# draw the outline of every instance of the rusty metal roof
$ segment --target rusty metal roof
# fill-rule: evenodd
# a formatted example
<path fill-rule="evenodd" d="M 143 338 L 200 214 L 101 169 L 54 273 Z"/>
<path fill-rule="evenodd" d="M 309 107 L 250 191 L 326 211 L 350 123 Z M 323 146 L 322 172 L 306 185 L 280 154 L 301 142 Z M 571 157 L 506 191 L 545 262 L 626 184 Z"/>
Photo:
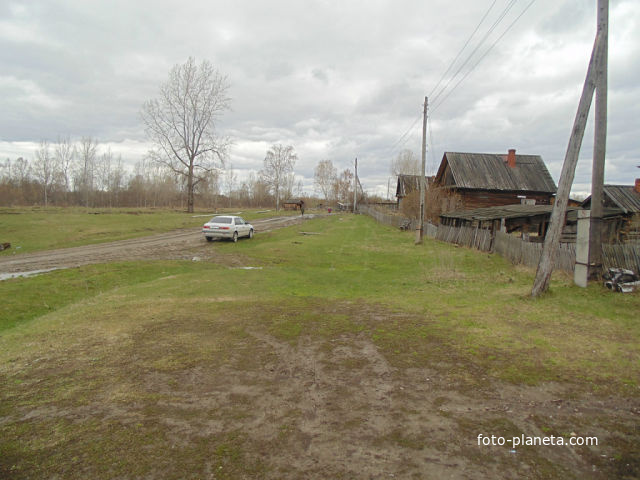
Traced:
<path fill-rule="evenodd" d="M 456 188 L 504 191 L 519 191 L 555 193 L 557 189 L 555 184 L 541 157 L 537 155 L 528 155 L 516 154 L 516 166 L 512 168 L 507 165 L 506 160 L 507 155 L 499 154 L 445 152 L 437 177 L 440 180 L 448 163 L 455 183 Z"/>

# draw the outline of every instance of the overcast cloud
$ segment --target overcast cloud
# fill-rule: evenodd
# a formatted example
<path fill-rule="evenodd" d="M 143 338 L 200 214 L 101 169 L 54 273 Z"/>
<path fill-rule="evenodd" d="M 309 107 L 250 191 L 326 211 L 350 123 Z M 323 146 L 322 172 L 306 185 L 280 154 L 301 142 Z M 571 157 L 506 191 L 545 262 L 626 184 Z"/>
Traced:
<path fill-rule="evenodd" d="M 141 158 L 147 147 L 139 113 L 143 101 L 155 97 L 170 68 L 192 56 L 209 61 L 230 79 L 233 110 L 220 119 L 219 130 L 234 140 L 229 160 L 241 177 L 260 169 L 266 151 L 272 143 L 293 144 L 299 156 L 296 172 L 311 192 L 314 166 L 322 159 L 331 159 L 340 170 L 352 166 L 356 156 L 364 189 L 386 194 L 391 159 L 402 147 L 420 152 L 422 104 L 494 0 L 346 1 L 139 1 L 42 1 L 16 2 L 1 0 L 0 5 L 0 159 L 31 155 L 39 140 L 55 141 L 58 136 L 94 136 L 131 164 Z M 513 147 L 520 153 L 541 154 L 557 182 L 595 35 L 596 0 L 537 0 L 457 89 L 445 91 L 430 113 L 428 168 L 433 172 L 445 151 L 504 152 Z M 609 107 L 606 182 L 630 184 L 640 173 L 640 33 L 640 1 L 613 0 L 610 9 L 609 72 Z M 593 135 L 590 121 L 577 170 L 574 191 L 589 191 Z M 527 6 L 531 0 L 519 0 L 467 66 L 473 64 Z M 465 59 L 510 1 L 498 0 L 461 59 Z M 415 125 L 400 143 L 400 138 L 415 121 Z"/>

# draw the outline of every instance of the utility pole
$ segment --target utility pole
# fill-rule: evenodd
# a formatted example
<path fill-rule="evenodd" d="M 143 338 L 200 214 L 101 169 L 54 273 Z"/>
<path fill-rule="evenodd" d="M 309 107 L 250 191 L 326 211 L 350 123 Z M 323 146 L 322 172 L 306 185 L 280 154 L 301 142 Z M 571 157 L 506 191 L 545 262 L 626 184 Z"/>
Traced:
<path fill-rule="evenodd" d="M 423 117 L 421 164 L 420 189 L 420 211 L 419 226 L 416 230 L 416 237 L 415 244 L 421 244 L 423 239 L 424 231 L 425 203 L 426 179 L 425 180 L 426 160 L 426 141 L 427 119 L 428 99 L 425 95 L 424 104 Z"/>
<path fill-rule="evenodd" d="M 354 189 L 353 208 L 353 212 L 355 215 L 357 208 L 357 187 L 358 183 L 357 162 L 357 156 L 355 159 L 355 166 L 354 185 Z"/>
<path fill-rule="evenodd" d="M 557 257 L 562 229 L 565 223 L 567 205 L 571 188 L 575 174 L 575 170 L 583 138 L 588 115 L 598 80 L 598 74 L 597 67 L 602 65 L 602 58 L 606 44 L 607 30 L 598 30 L 594 44 L 584 85 L 566 153 L 560 177 L 555 201 L 552 211 L 549 228 L 546 235 L 540 260 L 538 265 L 531 295 L 535 297 L 545 292 L 548 288 L 555 261 Z M 604 4 L 604 8 L 608 8 L 608 0 L 598 0 L 598 11 Z"/>
<path fill-rule="evenodd" d="M 597 25 L 597 31 L 603 37 L 602 44 L 602 53 L 596 66 L 597 76 L 595 98 L 595 124 L 591 195 L 589 241 L 588 279 L 594 280 L 599 278 L 602 272 L 602 228 L 603 206 L 603 192 L 607 131 L 608 50 L 608 20 L 609 0 L 598 0 Z"/>

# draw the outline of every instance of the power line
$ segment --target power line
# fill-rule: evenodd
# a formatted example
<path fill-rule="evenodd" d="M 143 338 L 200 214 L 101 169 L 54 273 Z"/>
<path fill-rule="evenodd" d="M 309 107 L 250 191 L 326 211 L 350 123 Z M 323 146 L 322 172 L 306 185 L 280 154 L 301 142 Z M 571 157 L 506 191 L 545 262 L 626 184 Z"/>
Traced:
<path fill-rule="evenodd" d="M 392 155 L 397 149 L 402 147 L 408 140 L 408 136 L 415 127 L 420 119 L 423 118 L 421 114 L 400 137 L 394 143 L 391 147 L 389 147 L 387 151 L 389 155 Z"/>
<path fill-rule="evenodd" d="M 436 111 L 446 100 L 451 94 L 475 69 L 479 64 L 490 52 L 495 46 L 528 10 L 533 4 L 537 0 L 531 0 L 529 4 L 525 8 L 512 22 L 498 38 L 494 42 L 463 77 L 461 78 L 439 103 L 434 106 L 432 110 L 432 113 Z"/>
<path fill-rule="evenodd" d="M 468 63 L 482 46 L 490 35 L 491 35 L 498 25 L 503 21 L 505 17 L 518 0 L 510 0 L 510 1 L 498 17 L 473 50 L 459 67 L 454 74 L 442 88 L 438 91 L 433 99 L 433 103 L 435 104 L 440 96 L 443 94 L 451 83 Z"/>
<path fill-rule="evenodd" d="M 456 56 L 449 65 L 445 72 L 441 76 L 436 85 L 429 94 L 428 96 L 432 97 L 434 93 L 440 85 L 443 79 L 444 79 L 463 52 L 470 42 L 490 12 L 497 1 L 498 0 L 494 0 L 478 24 Z"/>
<path fill-rule="evenodd" d="M 430 98 L 436 90 L 437 92 L 431 103 L 434 106 L 430 109 L 433 114 L 479 64 L 533 4 L 537 0 L 532 0 L 525 8 L 497 39 L 482 55 L 478 60 L 446 94 L 441 100 L 440 98 L 447 90 L 449 86 L 456 78 L 482 46 L 497 27 L 501 23 L 518 0 L 510 0 L 498 17 L 464 61 L 458 68 L 454 74 L 438 92 L 438 88 L 446 76 L 451 70 L 478 31 L 493 8 L 498 0 L 493 1 L 454 59 L 449 65 L 429 95 Z M 388 155 L 392 155 L 409 141 L 409 136 L 422 117 L 420 114 L 413 122 L 395 142 L 387 149 Z"/>

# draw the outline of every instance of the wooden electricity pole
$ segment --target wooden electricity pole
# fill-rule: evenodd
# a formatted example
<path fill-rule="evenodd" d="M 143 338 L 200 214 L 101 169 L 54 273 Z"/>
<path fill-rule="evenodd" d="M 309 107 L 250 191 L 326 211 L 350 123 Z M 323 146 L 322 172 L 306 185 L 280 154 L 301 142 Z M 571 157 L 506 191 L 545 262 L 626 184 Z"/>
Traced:
<path fill-rule="evenodd" d="M 427 119 L 428 99 L 425 95 L 423 115 L 422 147 L 420 186 L 420 211 L 419 226 L 416 230 L 416 237 L 415 244 L 419 244 L 422 243 L 424 232 L 425 208 L 425 201 L 426 181 L 425 177 L 426 163 L 426 141 Z"/>
<path fill-rule="evenodd" d="M 595 98 L 595 122 L 594 147 L 592 169 L 592 178 L 590 214 L 588 279 L 598 279 L 602 272 L 602 227 L 603 205 L 603 190 L 606 149 L 607 129 L 608 49 L 608 14 L 609 0 L 599 0 L 597 16 L 598 20 L 598 33 L 603 36 L 602 45 L 602 54 L 596 67 L 597 75 Z"/>
<path fill-rule="evenodd" d="M 577 162 L 583 138 L 589 111 L 598 79 L 598 68 L 603 64 L 602 58 L 605 53 L 606 39 L 608 28 L 601 30 L 599 28 L 596 36 L 582 93 L 560 176 L 555 202 L 552 211 L 549 228 L 546 235 L 540 260 L 538 266 L 531 295 L 535 297 L 545 292 L 548 288 L 555 261 L 557 257 L 562 230 L 565 223 L 566 212 L 570 191 L 573 181 Z M 598 11 L 602 8 L 608 8 L 608 0 L 598 0 Z"/>
<path fill-rule="evenodd" d="M 354 186 L 354 192 L 353 207 L 353 211 L 354 215 L 356 213 L 357 205 L 357 187 L 358 183 L 357 162 L 357 158 L 355 158 L 355 165 Z"/>

